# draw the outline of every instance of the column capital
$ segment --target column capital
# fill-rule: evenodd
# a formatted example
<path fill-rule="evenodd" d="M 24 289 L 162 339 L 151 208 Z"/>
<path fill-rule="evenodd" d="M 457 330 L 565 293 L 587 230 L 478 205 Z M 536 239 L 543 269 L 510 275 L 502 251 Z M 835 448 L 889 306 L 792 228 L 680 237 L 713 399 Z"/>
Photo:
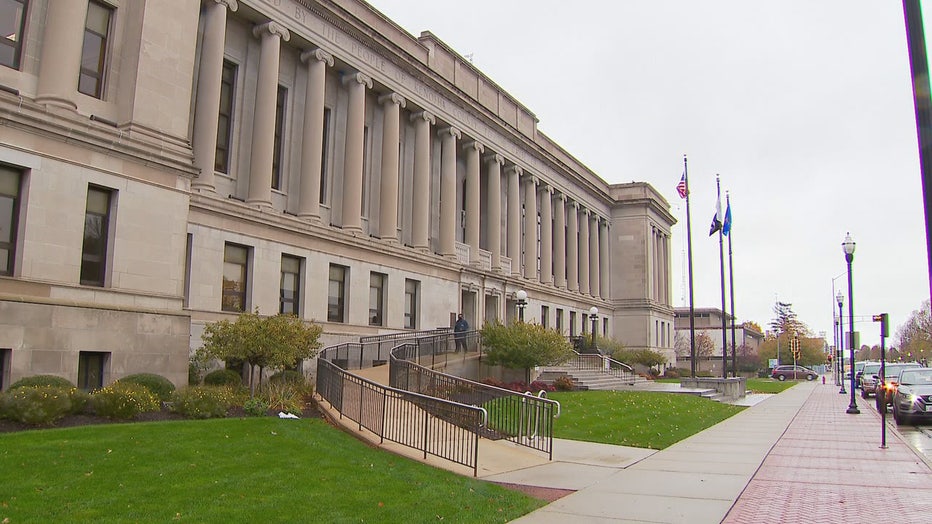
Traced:
<path fill-rule="evenodd" d="M 290 40 L 290 32 L 285 27 L 278 23 L 273 21 L 270 21 L 254 26 L 253 33 L 255 37 L 260 37 L 266 33 L 270 35 L 278 35 L 282 40 L 286 42 Z"/>
<path fill-rule="evenodd" d="M 366 87 L 371 89 L 373 85 L 372 80 L 370 77 L 360 72 L 358 72 L 345 74 L 342 78 L 342 83 L 345 85 L 351 84 L 352 82 L 356 82 L 365 86 Z"/>
<path fill-rule="evenodd" d="M 438 131 L 438 136 L 442 138 L 448 134 L 455 138 L 459 139 L 462 135 L 458 128 L 451 126 L 446 127 L 442 128 Z"/>
<path fill-rule="evenodd" d="M 519 166 L 515 165 L 511 165 L 506 168 L 506 174 L 510 175 L 512 174 L 516 174 L 520 177 L 523 173 L 523 169 Z"/>
<path fill-rule="evenodd" d="M 234 12 L 238 10 L 238 5 L 237 0 L 205 0 L 205 3 L 211 3 L 211 2 L 224 5 L 230 11 Z"/>
<path fill-rule="evenodd" d="M 540 181 L 538 185 L 538 189 L 541 193 L 545 193 L 552 196 L 554 192 L 554 187 L 544 181 Z"/>
<path fill-rule="evenodd" d="M 385 94 L 378 97 L 378 102 L 381 104 L 393 104 L 398 105 L 402 108 L 405 108 L 406 104 L 405 98 L 397 93 L 393 92 L 391 93 Z"/>
<path fill-rule="evenodd" d="M 462 147 L 463 151 L 467 151 L 471 149 L 474 149 L 478 151 L 480 155 L 484 152 L 484 146 L 478 141 L 473 140 L 468 142 L 464 143 Z"/>
<path fill-rule="evenodd" d="M 554 200 L 560 200 L 561 204 L 565 204 L 567 200 L 565 193 L 560 192 L 555 189 L 554 188 L 553 195 Z"/>
<path fill-rule="evenodd" d="M 536 176 L 529 173 L 525 173 L 523 177 L 524 181 L 529 183 L 532 185 L 536 186 L 539 182 L 539 178 Z"/>
<path fill-rule="evenodd" d="M 301 52 L 300 58 L 303 63 L 309 63 L 313 60 L 324 62 L 329 66 L 332 67 L 334 63 L 333 55 L 320 48 L 316 48 Z"/>
<path fill-rule="evenodd" d="M 496 152 L 483 156 L 483 160 L 488 163 L 498 163 L 500 166 L 504 164 L 504 157 Z"/>
<path fill-rule="evenodd" d="M 436 120 L 433 114 L 425 110 L 413 113 L 409 116 L 410 121 L 415 122 L 420 119 L 425 121 L 432 125 L 436 123 Z"/>

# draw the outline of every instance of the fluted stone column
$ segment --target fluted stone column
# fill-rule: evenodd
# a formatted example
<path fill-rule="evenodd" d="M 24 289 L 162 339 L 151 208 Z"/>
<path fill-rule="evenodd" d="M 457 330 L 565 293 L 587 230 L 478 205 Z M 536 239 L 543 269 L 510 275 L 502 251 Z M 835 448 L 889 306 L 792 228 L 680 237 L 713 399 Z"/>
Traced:
<path fill-rule="evenodd" d="M 298 216 L 315 221 L 320 219 L 320 191 L 322 170 L 325 102 L 326 66 L 333 66 L 333 56 L 320 49 L 315 49 L 301 53 L 301 61 L 307 64 L 308 79 L 305 97 L 304 128 L 303 133 Z"/>
<path fill-rule="evenodd" d="M 486 226 L 488 243 L 491 256 L 491 269 L 498 272 L 501 267 L 502 244 L 501 239 L 502 234 L 501 213 L 501 168 L 504 163 L 504 158 L 498 154 L 491 154 L 484 157 L 488 168 L 487 174 L 488 178 L 487 185 L 487 219 Z"/>
<path fill-rule="evenodd" d="M 600 298 L 600 287 L 599 244 L 599 223 L 600 219 L 597 215 L 593 214 L 589 227 L 589 239 L 588 243 L 589 251 L 589 261 L 590 267 L 589 271 L 590 287 L 590 295 L 597 298 Z"/>
<path fill-rule="evenodd" d="M 450 257 L 455 256 L 456 208 L 456 197 L 457 193 L 456 180 L 456 140 L 460 138 L 462 133 L 453 126 L 442 129 L 439 133 L 441 140 L 441 188 L 439 246 L 439 254 Z"/>
<path fill-rule="evenodd" d="M 476 141 L 470 141 L 463 146 L 466 159 L 465 202 L 465 241 L 470 247 L 470 255 L 469 264 L 474 265 L 479 265 L 480 217 L 480 157 L 484 150 L 484 146 Z"/>
<path fill-rule="evenodd" d="M 599 248 L 600 270 L 600 297 L 606 299 L 610 298 L 610 263 L 608 258 L 610 253 L 609 244 L 609 226 L 607 220 L 603 220 L 600 224 L 600 239 Z"/>
<path fill-rule="evenodd" d="M 537 241 L 538 237 L 537 230 L 537 201 L 536 178 L 532 176 L 527 176 L 525 182 L 525 196 L 524 200 L 525 204 L 524 237 L 524 277 L 530 279 L 538 279 L 537 260 Z"/>
<path fill-rule="evenodd" d="M 254 27 L 253 34 L 261 39 L 260 60 L 258 69 L 255 108 L 253 123 L 252 146 L 247 203 L 266 207 L 271 205 L 271 190 L 274 149 L 274 138 L 281 40 L 287 41 L 291 38 L 289 31 L 276 22 L 267 22 Z"/>
<path fill-rule="evenodd" d="M 45 23 L 38 76 L 36 102 L 76 110 L 75 98 L 80 70 L 83 36 L 87 12 L 87 2 L 71 0 L 49 0 Z"/>
<path fill-rule="evenodd" d="M 413 182 L 412 237 L 412 248 L 423 251 L 429 250 L 430 185 L 430 126 L 435 123 L 435 117 L 425 110 L 411 115 L 411 119 L 415 125 L 415 152 Z"/>
<path fill-rule="evenodd" d="M 578 222 L 579 206 L 577 202 L 572 202 L 567 207 L 567 219 L 568 217 L 566 244 L 567 250 L 566 258 L 567 264 L 567 289 L 570 291 L 579 291 L 578 256 L 578 235 L 579 229 Z"/>
<path fill-rule="evenodd" d="M 350 231 L 361 232 L 362 196 L 362 190 L 364 159 L 365 97 L 365 88 L 372 88 L 372 80 L 366 75 L 357 72 L 345 76 L 342 80 L 348 91 L 348 102 L 344 158 L 343 192 L 342 197 L 342 229 Z"/>
<path fill-rule="evenodd" d="M 589 294 L 589 269 L 589 210 L 580 209 L 578 224 L 579 228 L 578 239 L 578 261 L 579 283 L 579 292 L 582 294 Z"/>
<path fill-rule="evenodd" d="M 205 19 L 199 67 L 194 120 L 193 142 L 194 164 L 201 171 L 192 184 L 193 187 L 213 192 L 215 188 L 215 168 L 222 76 L 227 10 L 236 11 L 238 7 L 236 0 L 206 0 L 205 5 Z"/>
<path fill-rule="evenodd" d="M 404 107 L 406 103 L 404 98 L 396 93 L 380 96 L 379 101 L 383 107 L 383 129 L 380 192 L 380 219 L 379 224 L 380 238 L 395 241 L 397 236 L 399 169 L 400 119 L 400 109 Z"/>
<path fill-rule="evenodd" d="M 541 190 L 540 210 L 540 282 L 544 284 L 553 284 L 553 248 L 552 244 L 553 232 L 552 207 L 552 188 L 541 183 L 542 191 Z"/>
<path fill-rule="evenodd" d="M 566 208 L 565 195 L 561 194 L 556 194 L 553 201 L 554 233 L 553 252 L 554 250 L 554 286 L 560 289 L 566 289 L 567 283 L 566 260 L 567 262 L 566 247 Z"/>
<path fill-rule="evenodd" d="M 511 261 L 511 271 L 513 275 L 520 275 L 522 271 L 521 260 L 520 235 L 520 184 L 519 180 L 523 171 L 521 167 L 517 166 L 511 166 L 506 169 L 507 185 L 507 254 Z"/>

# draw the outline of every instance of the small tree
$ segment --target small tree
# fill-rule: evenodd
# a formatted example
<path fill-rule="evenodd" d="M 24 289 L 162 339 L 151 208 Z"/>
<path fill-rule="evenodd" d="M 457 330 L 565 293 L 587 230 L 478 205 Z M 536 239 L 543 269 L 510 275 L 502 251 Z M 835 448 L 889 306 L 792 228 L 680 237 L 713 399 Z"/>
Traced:
<path fill-rule="evenodd" d="M 539 324 L 519 322 L 509 325 L 493 322 L 484 325 L 481 332 L 483 346 L 486 350 L 484 358 L 490 365 L 501 365 L 507 368 L 525 370 L 526 381 L 530 382 L 530 368 L 538 366 L 557 365 L 569 359 L 572 354 L 572 347 L 566 338 L 557 331 L 545 328 Z"/>
<path fill-rule="evenodd" d="M 318 339 L 322 331 L 321 327 L 315 324 L 307 324 L 293 315 L 277 315 L 269 317 L 261 317 L 257 310 L 253 313 L 243 313 L 233 322 L 226 320 L 208 324 L 202 336 L 204 343 L 201 351 L 209 357 L 223 360 L 230 359 L 238 359 L 249 365 L 249 379 L 250 391 L 254 395 L 256 385 L 253 380 L 254 370 L 258 368 L 260 385 L 263 371 L 268 368 L 277 369 L 295 365 L 298 360 L 314 357 L 320 346 Z"/>

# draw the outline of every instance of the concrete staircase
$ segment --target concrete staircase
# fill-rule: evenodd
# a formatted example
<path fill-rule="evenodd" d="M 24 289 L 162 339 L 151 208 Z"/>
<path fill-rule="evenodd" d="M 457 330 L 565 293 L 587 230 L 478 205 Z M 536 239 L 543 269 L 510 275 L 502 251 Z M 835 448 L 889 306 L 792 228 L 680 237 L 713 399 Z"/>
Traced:
<path fill-rule="evenodd" d="M 614 390 L 631 389 L 634 385 L 647 382 L 644 378 L 634 374 L 629 374 L 625 376 L 613 375 L 597 369 L 580 369 L 569 366 L 545 367 L 538 380 L 551 385 L 558 377 L 567 376 L 572 380 L 578 390 Z"/>

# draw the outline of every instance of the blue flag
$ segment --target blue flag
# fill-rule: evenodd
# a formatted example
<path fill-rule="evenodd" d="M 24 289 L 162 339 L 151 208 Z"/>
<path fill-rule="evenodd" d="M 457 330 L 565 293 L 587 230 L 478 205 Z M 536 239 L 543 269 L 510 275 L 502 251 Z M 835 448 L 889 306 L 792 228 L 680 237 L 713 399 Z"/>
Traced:
<path fill-rule="evenodd" d="M 730 199 L 728 195 L 726 195 L 726 200 L 727 204 L 724 219 L 722 226 L 722 231 L 725 236 L 729 235 L 732 225 L 732 216 L 730 206 Z"/>

